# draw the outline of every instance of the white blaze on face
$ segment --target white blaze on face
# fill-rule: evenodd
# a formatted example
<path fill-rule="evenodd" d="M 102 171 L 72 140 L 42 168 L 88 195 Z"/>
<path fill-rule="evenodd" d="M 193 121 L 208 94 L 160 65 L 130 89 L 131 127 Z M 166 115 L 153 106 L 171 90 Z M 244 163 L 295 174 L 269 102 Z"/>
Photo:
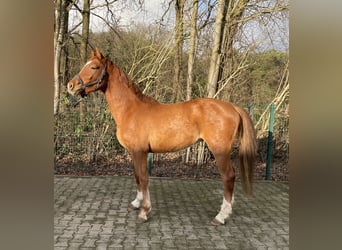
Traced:
<path fill-rule="evenodd" d="M 91 63 L 92 61 L 91 60 L 87 62 L 84 66 L 84 67 Z"/>
<path fill-rule="evenodd" d="M 91 63 L 92 63 L 92 60 L 91 60 L 87 62 L 80 71 L 80 74 L 84 68 Z"/>

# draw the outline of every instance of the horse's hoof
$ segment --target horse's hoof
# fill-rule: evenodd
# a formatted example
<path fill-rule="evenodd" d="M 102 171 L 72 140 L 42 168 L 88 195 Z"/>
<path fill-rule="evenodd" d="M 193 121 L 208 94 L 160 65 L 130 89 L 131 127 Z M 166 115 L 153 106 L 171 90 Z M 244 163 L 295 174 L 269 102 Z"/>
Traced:
<path fill-rule="evenodd" d="M 141 224 L 147 222 L 147 219 L 142 218 L 138 216 L 136 222 L 137 224 Z"/>
<path fill-rule="evenodd" d="M 224 225 L 224 223 L 222 223 L 215 218 L 211 221 L 211 224 L 215 226 Z"/>
<path fill-rule="evenodd" d="M 140 208 L 135 207 L 130 203 L 128 206 L 128 211 L 132 211 L 137 210 Z"/>

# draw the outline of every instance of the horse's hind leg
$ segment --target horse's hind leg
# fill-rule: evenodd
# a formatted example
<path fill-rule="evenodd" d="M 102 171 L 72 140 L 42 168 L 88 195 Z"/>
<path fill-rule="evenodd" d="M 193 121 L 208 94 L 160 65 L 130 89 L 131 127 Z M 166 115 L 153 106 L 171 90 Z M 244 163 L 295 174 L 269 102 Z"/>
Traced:
<path fill-rule="evenodd" d="M 151 204 L 149 192 L 148 187 L 149 181 L 148 177 L 147 164 L 147 153 L 145 152 L 133 152 L 132 155 L 135 172 L 135 176 L 137 184 L 137 196 L 135 200 L 130 204 L 136 209 L 140 208 L 140 213 L 139 213 L 137 222 L 140 223 L 147 221 L 147 216 L 148 214 L 151 210 Z"/>
<path fill-rule="evenodd" d="M 228 152 L 224 153 L 214 153 L 218 167 L 219 167 L 220 172 L 224 188 L 224 195 L 220 211 L 219 212 L 213 220 L 211 224 L 216 225 L 225 224 L 225 219 L 228 218 L 232 211 L 232 205 L 234 201 L 233 191 L 234 189 L 235 175 L 233 167 L 231 166 L 230 157 L 230 149 Z"/>

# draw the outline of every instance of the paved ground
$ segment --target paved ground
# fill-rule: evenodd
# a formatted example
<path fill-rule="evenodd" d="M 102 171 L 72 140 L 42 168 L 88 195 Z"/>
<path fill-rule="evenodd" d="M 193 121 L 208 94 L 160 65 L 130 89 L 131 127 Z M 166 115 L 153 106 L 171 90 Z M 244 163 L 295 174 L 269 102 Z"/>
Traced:
<path fill-rule="evenodd" d="M 150 178 L 150 192 L 152 204 L 152 210 L 149 222 L 142 224 L 135 224 L 137 211 L 127 212 L 128 203 L 135 198 L 135 183 L 132 177 L 84 177 L 80 178 L 62 177 L 55 177 L 55 188 L 54 249 L 218 249 L 289 249 L 289 188 L 287 183 L 271 182 L 256 182 L 254 187 L 255 198 L 247 198 L 243 195 L 240 183 L 236 182 L 235 197 L 236 202 L 233 207 L 233 213 L 224 226 L 215 227 L 210 224 L 221 204 L 223 191 L 220 181 L 210 180 L 199 180 Z"/>

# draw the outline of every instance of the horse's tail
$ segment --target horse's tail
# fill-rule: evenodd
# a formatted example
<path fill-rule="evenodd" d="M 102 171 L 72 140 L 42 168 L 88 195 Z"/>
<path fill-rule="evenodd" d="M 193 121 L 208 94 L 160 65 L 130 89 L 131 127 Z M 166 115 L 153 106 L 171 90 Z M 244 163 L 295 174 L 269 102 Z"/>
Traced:
<path fill-rule="evenodd" d="M 253 124 L 247 112 L 241 108 L 234 106 L 234 107 L 239 114 L 240 120 L 238 130 L 238 138 L 240 142 L 239 147 L 239 167 L 242 184 L 244 190 L 247 195 L 252 195 L 252 183 L 253 173 L 255 162 L 257 150 L 256 136 Z"/>

